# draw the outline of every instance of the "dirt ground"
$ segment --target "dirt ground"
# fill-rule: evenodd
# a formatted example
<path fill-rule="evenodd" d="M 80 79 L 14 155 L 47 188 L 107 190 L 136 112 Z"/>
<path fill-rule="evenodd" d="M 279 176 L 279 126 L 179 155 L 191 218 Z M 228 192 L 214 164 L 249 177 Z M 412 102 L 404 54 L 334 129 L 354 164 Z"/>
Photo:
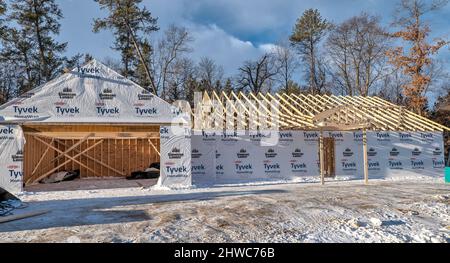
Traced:
<path fill-rule="evenodd" d="M 367 186 L 360 181 L 332 182 L 324 186 L 314 183 L 309 183 L 226 186 L 172 191 L 152 190 L 142 187 L 102 189 L 87 189 L 72 191 L 33 192 L 19 196 L 29 207 L 15 213 L 46 209 L 51 211 L 44 215 L 12 222 L 0 224 L 0 242 L 7 242 L 436 242 L 445 243 L 450 241 L 450 185 L 436 179 L 424 180 L 404 180 L 398 181 L 374 180 Z"/>

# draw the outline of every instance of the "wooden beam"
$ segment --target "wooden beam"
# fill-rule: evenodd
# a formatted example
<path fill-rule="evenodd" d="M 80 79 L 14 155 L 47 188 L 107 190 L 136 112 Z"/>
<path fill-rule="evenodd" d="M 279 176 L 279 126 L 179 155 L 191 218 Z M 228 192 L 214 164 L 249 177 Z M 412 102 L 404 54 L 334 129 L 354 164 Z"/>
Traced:
<path fill-rule="evenodd" d="M 153 148 L 158 154 L 160 156 L 161 156 L 160 152 L 158 150 L 151 140 L 152 139 L 148 139 L 148 141 Z"/>
<path fill-rule="evenodd" d="M 81 166 L 82 166 L 88 170 L 89 170 L 95 174 L 96 172 L 89 167 L 87 166 L 75 159 L 76 158 L 80 156 L 84 153 L 94 148 L 98 145 L 104 141 L 100 139 L 100 141 L 89 147 L 82 152 L 78 154 L 73 157 L 69 156 L 66 158 L 70 159 L 59 165 L 43 175 L 40 176 L 32 182 L 34 183 L 46 177 L 65 165 L 67 163 L 71 160 L 77 163 Z M 35 137 L 35 139 L 48 146 L 57 152 L 62 154 L 63 152 L 60 150 L 50 145 L 50 147 L 49 144 L 38 137 Z"/>
<path fill-rule="evenodd" d="M 320 168 L 320 176 L 321 184 L 324 185 L 325 183 L 324 174 L 325 170 L 324 157 L 324 143 L 323 130 L 320 131 L 319 146 L 319 150 Z"/>
<path fill-rule="evenodd" d="M 44 159 L 48 152 L 50 148 L 50 147 L 47 146 L 46 150 L 45 150 L 40 159 L 33 170 L 31 174 L 31 178 L 33 176 L 38 169 L 40 165 Z M 53 144 L 54 140 L 54 137 L 50 143 L 51 144 Z"/>
<path fill-rule="evenodd" d="M 125 176 L 126 175 L 122 172 L 112 167 L 107 164 L 103 163 L 103 162 L 98 160 L 93 157 L 91 157 L 88 153 L 84 153 L 80 156 L 83 156 L 94 162 L 99 164 L 103 167 L 105 167 L 114 172 L 123 176 Z M 57 140 L 56 142 L 64 146 L 65 147 L 67 147 L 68 146 L 64 143 Z M 80 153 L 81 151 L 77 149 L 75 149 L 73 150 L 77 153 Z M 101 153 L 103 152 L 102 150 Z M 102 157 L 101 159 L 103 159 Z M 109 144 L 108 145 L 109 147 Z"/>
<path fill-rule="evenodd" d="M 51 160 L 50 163 L 52 163 L 58 160 L 64 156 L 65 156 L 69 153 L 79 145 L 85 142 L 89 137 L 93 136 L 93 133 L 88 133 L 90 134 L 85 135 L 81 140 L 67 150 L 65 151 L 60 155 Z"/>
<path fill-rule="evenodd" d="M 364 180 L 366 185 L 368 184 L 369 178 L 369 173 L 368 169 L 369 165 L 368 160 L 367 134 L 366 129 L 363 129 L 363 149 L 364 175 Z"/>

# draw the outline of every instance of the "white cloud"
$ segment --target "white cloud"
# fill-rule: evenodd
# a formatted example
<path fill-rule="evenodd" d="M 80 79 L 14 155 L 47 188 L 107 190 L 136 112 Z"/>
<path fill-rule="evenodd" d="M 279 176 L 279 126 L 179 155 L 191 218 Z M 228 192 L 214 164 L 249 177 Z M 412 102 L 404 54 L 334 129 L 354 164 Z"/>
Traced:
<path fill-rule="evenodd" d="M 239 39 L 229 34 L 216 25 L 200 25 L 196 24 L 189 27 L 195 40 L 191 45 L 195 47 L 192 56 L 195 60 L 205 56 L 212 58 L 220 65 L 224 67 L 225 74 L 229 76 L 235 74 L 240 66 L 247 60 L 255 59 L 264 53 L 269 45 L 256 46 L 249 41 Z"/>

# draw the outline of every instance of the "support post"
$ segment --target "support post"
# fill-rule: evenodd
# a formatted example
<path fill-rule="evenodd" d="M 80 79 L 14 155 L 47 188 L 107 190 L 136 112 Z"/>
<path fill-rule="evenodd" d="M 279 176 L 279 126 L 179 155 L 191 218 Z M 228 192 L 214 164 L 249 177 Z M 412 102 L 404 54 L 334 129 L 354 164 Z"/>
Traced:
<path fill-rule="evenodd" d="M 365 127 L 363 130 L 363 149 L 364 167 L 364 177 L 365 183 L 367 186 L 369 177 L 368 172 L 369 174 L 368 167 L 368 158 L 367 141 L 367 133 Z"/>
<path fill-rule="evenodd" d="M 320 172 L 321 184 L 323 185 L 325 184 L 324 175 L 325 170 L 324 157 L 324 145 L 323 130 L 320 131 L 319 147 L 319 151 L 320 167 Z"/>

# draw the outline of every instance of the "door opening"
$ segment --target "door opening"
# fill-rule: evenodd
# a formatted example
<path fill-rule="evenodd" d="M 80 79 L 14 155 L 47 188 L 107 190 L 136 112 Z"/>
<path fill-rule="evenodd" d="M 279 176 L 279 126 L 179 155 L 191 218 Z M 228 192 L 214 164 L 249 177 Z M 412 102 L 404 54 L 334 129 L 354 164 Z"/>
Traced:
<path fill-rule="evenodd" d="M 324 176 L 327 177 L 335 177 L 336 173 L 335 172 L 336 168 L 335 153 L 335 139 L 333 138 L 323 138 L 324 142 Z"/>

